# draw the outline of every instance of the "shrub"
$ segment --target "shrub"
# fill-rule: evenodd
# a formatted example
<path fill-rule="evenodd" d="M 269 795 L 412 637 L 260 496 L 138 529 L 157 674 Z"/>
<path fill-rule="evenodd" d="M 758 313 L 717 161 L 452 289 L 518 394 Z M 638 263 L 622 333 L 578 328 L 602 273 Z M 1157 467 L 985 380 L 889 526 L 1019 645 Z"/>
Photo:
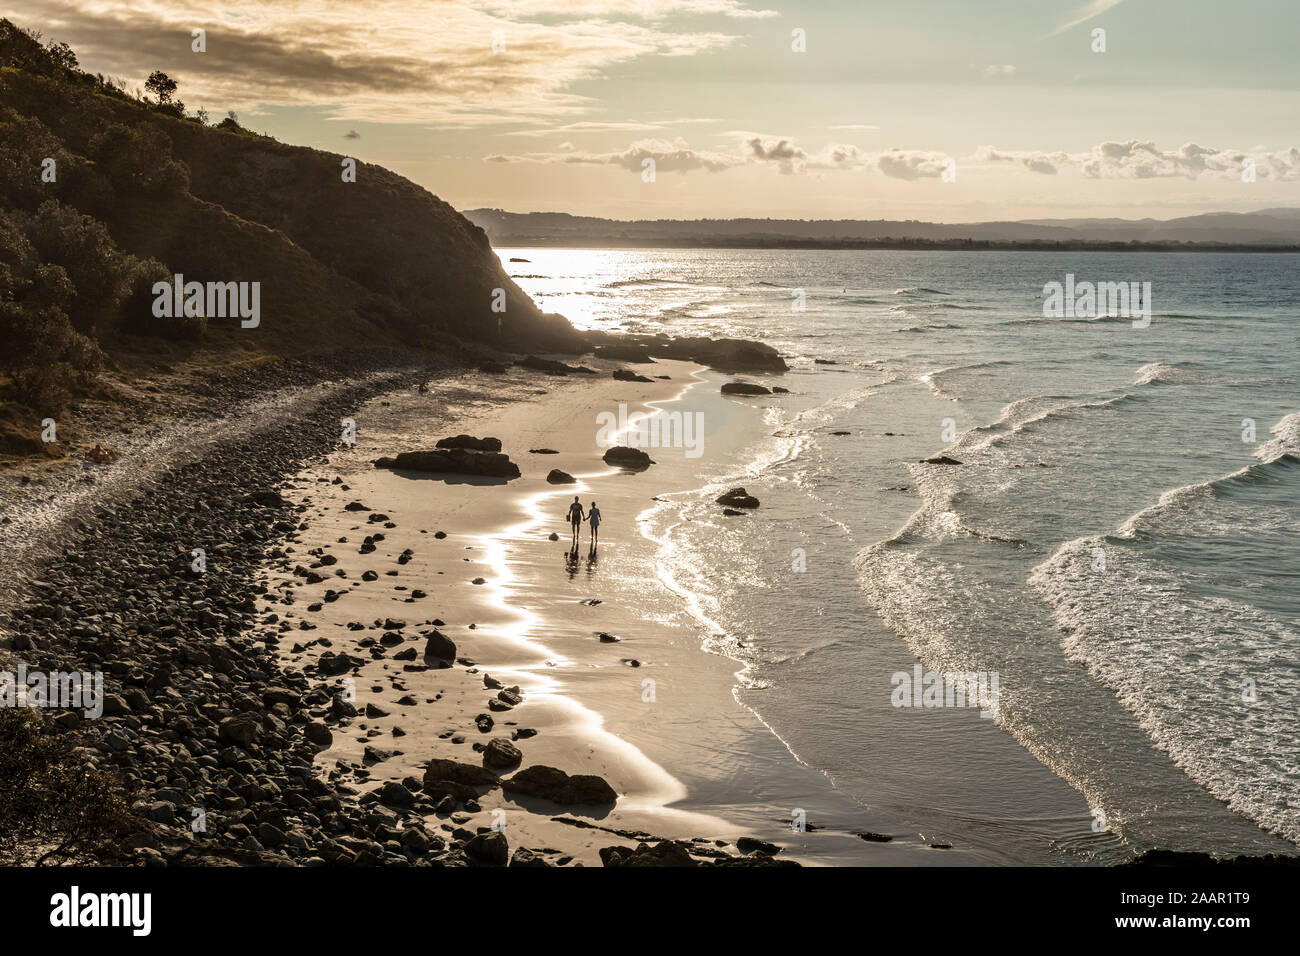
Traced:
<path fill-rule="evenodd" d="M 107 772 L 87 767 L 70 736 L 50 734 L 35 713 L 26 709 L 0 708 L 0 859 L 11 863 L 36 858 L 37 863 L 103 849 L 130 827 L 132 823 L 122 786 Z"/>
<path fill-rule="evenodd" d="M 125 331 L 175 340 L 201 340 L 206 328 L 206 319 L 202 317 L 178 316 L 169 318 L 156 316 L 152 313 L 155 299 L 153 285 L 160 281 L 170 283 L 174 280 L 171 272 L 161 263 L 154 259 L 138 261 L 131 278 L 129 290 L 121 310 L 121 327 Z"/>
<path fill-rule="evenodd" d="M 0 339 L 5 345 L 0 351 L 0 370 L 7 375 L 19 400 L 30 406 L 54 411 L 62 407 L 72 389 L 86 386 L 103 367 L 103 356 L 95 342 L 75 329 L 66 311 L 76 296 L 76 287 L 62 266 L 41 262 L 35 248 L 27 239 L 15 219 L 0 213 Z"/>
<path fill-rule="evenodd" d="M 159 198 L 182 194 L 189 189 L 189 170 L 184 164 L 172 159 L 170 139 L 161 130 L 143 122 L 131 128 L 115 122 L 91 138 L 89 154 L 117 192 L 124 197 L 140 195 Z"/>
<path fill-rule="evenodd" d="M 120 252 L 102 223 L 54 200 L 46 200 L 30 220 L 24 231 L 41 261 L 62 266 L 72 283 L 73 295 L 65 308 L 73 325 L 79 332 L 93 334 L 100 330 L 106 331 L 115 321 L 120 307 L 128 292 L 129 271 L 134 265 L 134 259 Z"/>

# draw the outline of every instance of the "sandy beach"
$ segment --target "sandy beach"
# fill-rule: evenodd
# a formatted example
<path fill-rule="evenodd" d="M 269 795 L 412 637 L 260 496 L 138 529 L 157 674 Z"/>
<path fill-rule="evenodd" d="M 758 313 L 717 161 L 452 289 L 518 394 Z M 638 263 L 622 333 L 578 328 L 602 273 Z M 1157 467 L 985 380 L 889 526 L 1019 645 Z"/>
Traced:
<path fill-rule="evenodd" d="M 608 467 L 596 442 L 597 415 L 625 404 L 633 421 L 695 388 L 709 389 L 709 373 L 689 363 L 664 361 L 634 369 L 669 379 L 627 383 L 606 377 L 478 376 L 432 383 L 428 394 L 404 391 L 373 400 L 357 413 L 357 445 L 332 455 L 326 467 L 290 482 L 285 496 L 302 504 L 304 525 L 281 567 L 266 580 L 272 595 L 295 594 L 293 605 L 269 604 L 294 626 L 279 646 L 284 665 L 300 669 L 327 651 L 370 657 L 354 679 L 358 718 L 335 730 L 332 745 L 317 757 L 318 769 L 362 773 L 348 781 L 361 792 L 422 775 L 430 758 L 481 763 L 481 748 L 494 737 L 511 738 L 523 753 L 522 767 L 542 764 L 606 779 L 620 795 L 614 808 L 567 808 L 531 800 L 524 806 L 494 789 L 479 801 L 480 810 L 427 821 L 450 830 L 504 825 L 510 846 L 549 851 L 549 860 L 599 864 L 599 847 L 637 843 L 625 833 L 728 843 L 747 835 L 783 846 L 788 857 L 807 859 L 789 822 L 799 794 L 766 794 L 758 783 L 739 780 L 727 754 L 741 739 L 765 741 L 771 761 L 800 767 L 760 722 L 732 698 L 736 662 L 701 651 L 698 632 L 643 618 L 627 605 L 625 589 L 655 587 L 622 561 L 639 536 L 635 518 L 672 479 Z M 400 451 L 432 447 L 437 437 L 459 434 L 497 437 L 523 474 L 509 483 L 376 469 L 371 460 Z M 598 556 L 590 560 L 586 527 L 576 561 L 568 559 L 569 533 L 563 515 L 575 493 L 585 506 L 595 499 L 605 517 Z M 456 645 L 457 665 L 443 669 L 408 669 L 394 654 L 422 643 L 434 625 Z M 523 703 L 495 713 L 488 708 L 499 686 L 518 687 Z M 292 572 L 303 564 L 321 571 L 326 580 L 307 585 Z M 553 467 L 576 476 L 573 485 L 546 482 Z M 372 554 L 357 553 L 364 536 L 383 534 Z M 863 843 L 846 831 L 842 849 L 859 854 Z M 393 753 L 380 761 L 366 760 L 367 747 Z M 376 652 L 384 633 L 403 638 Z M 482 713 L 494 722 L 486 733 L 475 722 Z M 886 846 L 871 848 L 887 859 L 898 852 Z M 662 459 L 681 449 L 651 450 Z M 579 819 L 602 829 L 557 821 Z M 326 603 L 327 589 L 342 595 Z M 369 510 L 346 510 L 355 501 Z"/>

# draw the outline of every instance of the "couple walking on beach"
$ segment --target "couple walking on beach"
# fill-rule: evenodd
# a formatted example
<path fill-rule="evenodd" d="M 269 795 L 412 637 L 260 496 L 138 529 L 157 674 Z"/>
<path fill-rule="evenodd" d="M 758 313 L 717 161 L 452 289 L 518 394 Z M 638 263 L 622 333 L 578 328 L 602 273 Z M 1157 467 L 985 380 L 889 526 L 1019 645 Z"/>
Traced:
<path fill-rule="evenodd" d="M 569 507 L 568 516 L 571 524 L 572 536 L 572 551 L 576 552 L 578 548 L 581 524 L 585 520 L 590 524 L 590 549 L 594 554 L 598 543 L 598 529 L 602 518 L 595 502 L 591 503 L 590 509 L 585 513 L 577 495 Z"/>

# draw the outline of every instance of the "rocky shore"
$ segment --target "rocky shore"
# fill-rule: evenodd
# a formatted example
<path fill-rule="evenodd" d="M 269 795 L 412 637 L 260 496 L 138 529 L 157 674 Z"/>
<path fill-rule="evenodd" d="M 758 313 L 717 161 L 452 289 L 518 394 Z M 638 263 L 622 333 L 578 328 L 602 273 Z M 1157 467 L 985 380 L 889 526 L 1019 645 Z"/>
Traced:
<path fill-rule="evenodd" d="M 111 771 L 126 787 L 134 826 L 96 861 L 112 865 L 555 865 L 526 848 L 510 849 L 505 835 L 482 826 L 471 830 L 460 824 L 464 810 L 476 810 L 475 794 L 460 778 L 557 803 L 609 800 L 613 792 L 601 778 L 568 777 L 556 768 L 531 767 L 502 782 L 514 763 L 505 738 L 483 759 L 491 771 L 468 763 L 448 769 L 433 761 L 424 775 L 365 789 L 364 773 L 325 771 L 315 757 L 358 712 L 335 680 L 363 662 L 344 652 L 324 655 L 307 668 L 286 667 L 277 648 L 313 626 L 266 609 L 267 602 L 293 604 L 293 594 L 269 593 L 259 574 L 268 563 L 319 562 L 296 552 L 306 509 L 282 496 L 283 482 L 340 446 L 340 422 L 372 397 L 427 381 L 437 370 L 426 366 L 394 371 L 391 367 L 324 386 L 317 370 L 303 368 L 299 385 L 322 392 L 289 417 L 270 416 L 223 430 L 119 499 L 107 494 L 66 530 L 58 552 L 32 567 L 2 621 L 0 660 L 24 662 L 28 670 L 104 673 L 104 716 L 85 720 L 78 710 L 42 710 L 49 732 L 75 735 L 87 765 Z M 737 857 L 701 838 L 688 844 L 659 840 L 649 833 L 609 831 L 640 846 L 618 846 L 601 855 L 606 865 L 770 865 L 778 849 L 764 843 Z M 248 395 L 249 383 L 218 384 L 192 415 L 219 417 L 236 395 Z M 366 761 L 385 759 L 377 745 Z"/>

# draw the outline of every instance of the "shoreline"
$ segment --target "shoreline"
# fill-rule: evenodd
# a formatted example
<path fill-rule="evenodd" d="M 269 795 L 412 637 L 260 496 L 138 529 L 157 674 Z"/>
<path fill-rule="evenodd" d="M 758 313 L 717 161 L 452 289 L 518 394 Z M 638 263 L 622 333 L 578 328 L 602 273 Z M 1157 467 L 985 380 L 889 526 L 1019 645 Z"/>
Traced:
<path fill-rule="evenodd" d="M 335 473 L 338 415 L 355 416 L 375 456 L 425 444 L 402 427 L 401 416 L 437 402 L 440 417 L 423 419 L 428 436 L 495 431 L 503 413 L 514 416 L 521 440 L 529 419 L 538 436 L 572 433 L 583 398 L 590 409 L 621 397 L 640 411 L 696 396 L 725 403 L 705 384 L 724 377 L 695 364 L 665 360 L 642 370 L 673 371 L 672 381 L 644 384 L 572 377 L 558 380 L 525 372 L 503 377 L 447 370 L 419 397 L 413 387 L 425 374 L 390 372 L 321 388 L 305 405 L 286 405 L 253 421 L 226 418 L 153 464 L 158 474 L 115 499 L 96 503 L 93 515 L 67 515 L 67 553 L 33 582 L 48 593 L 62 580 L 70 594 L 66 621 L 49 598 L 30 600 L 9 636 L 34 636 L 15 648 L 28 664 L 106 664 L 113 712 L 90 726 L 56 711 L 52 729 L 80 730 L 92 748 L 91 764 L 125 769 L 137 782 L 169 774 L 193 786 L 142 787 L 134 810 L 149 821 L 97 862 L 119 864 L 490 864 L 464 850 L 489 830 L 493 811 L 505 810 L 509 850 L 526 849 L 523 865 L 602 864 L 609 848 L 663 841 L 669 863 L 962 865 L 961 852 L 920 853 L 906 842 L 861 844 L 855 832 L 871 819 L 865 806 L 816 819 L 817 839 L 791 832 L 786 808 L 801 805 L 727 764 L 730 734 L 743 737 L 752 761 L 781 760 L 832 788 L 823 775 L 802 763 L 759 715 L 736 699 L 737 659 L 704 650 L 697 632 L 659 620 L 639 620 L 608 585 L 550 573 L 566 542 L 550 543 L 548 529 L 564 530 L 546 502 L 574 491 L 599 497 L 609 536 L 601 552 L 636 558 L 633 537 L 662 494 L 672 494 L 673 463 L 666 456 L 646 474 L 611 469 L 592 451 L 592 425 L 557 455 L 530 455 L 522 440 L 525 480 L 506 491 L 465 481 L 415 480 L 372 467 L 363 447 L 345 453 L 350 473 L 438 494 L 440 508 L 426 522 L 379 497 L 367 501 L 398 526 L 384 529 L 384 561 L 400 558 L 399 533 L 448 546 L 428 581 L 456 566 L 460 576 L 446 597 L 415 598 L 397 590 L 382 615 L 418 619 L 417 603 L 473 658 L 448 669 L 402 671 L 389 689 L 414 690 L 416 676 L 446 684 L 433 692 L 433 715 L 410 721 L 359 717 L 367 736 L 351 740 L 334 728 L 334 748 L 321 752 L 318 733 L 334 706 L 316 679 L 302 674 L 305 651 L 287 649 L 323 636 L 321 612 L 298 613 L 306 601 L 258 608 L 250 596 L 258 593 L 270 560 L 294 566 L 329 536 L 326 520 L 312 519 L 320 489 L 350 500 L 365 493 Z M 439 816 L 418 780 L 430 756 L 475 759 L 474 743 L 512 736 L 526 757 L 502 776 L 536 763 L 607 776 L 621 797 L 612 811 L 526 799 L 505 800 L 498 792 Z M 208 592 L 225 598 L 191 601 L 183 597 L 197 585 L 183 572 L 183 548 L 176 555 L 140 547 L 160 529 L 211 528 L 205 496 L 220 510 L 228 543 L 215 550 L 231 577 Z M 121 614 L 142 591 L 130 586 L 109 615 L 106 636 L 96 640 L 78 616 L 111 606 L 93 593 L 122 595 L 111 580 L 76 585 L 78 571 L 90 560 L 111 568 L 125 554 L 144 580 L 167 581 L 173 624 Z M 524 702 L 493 714 L 496 733 L 480 735 L 464 718 L 488 707 L 485 679 L 520 685 Z M 386 659 L 380 618 L 332 651 Z M 649 714 L 639 696 L 641 677 L 652 674 L 673 691 Z M 357 538 L 390 523 L 365 520 L 370 512 L 332 512 Z M 229 729 L 275 699 L 246 746 Z M 393 807 L 383 783 L 412 783 L 413 805 Z M 547 486 L 540 477 L 552 464 L 574 472 L 576 485 Z M 379 681 L 358 681 L 359 707 L 388 693 Z M 195 834 L 184 825 L 193 807 L 207 808 L 210 830 Z M 398 759 L 365 760 L 365 746 L 407 751 Z M 165 759 L 139 761 L 132 749 L 162 747 Z M 471 585 L 466 562 L 494 579 Z M 489 520 L 467 500 L 485 491 Z M 593 637 L 607 629 L 624 640 L 600 645 Z M 579 605 L 581 597 L 604 593 L 599 605 Z M 507 493 L 518 507 L 508 516 L 500 498 Z M 447 721 L 423 741 L 419 729 Z M 613 662 L 634 654 L 642 667 Z M 420 572 L 420 547 L 408 564 Z"/>
<path fill-rule="evenodd" d="M 684 784 L 613 729 L 628 719 L 628 707 L 609 706 L 611 692 L 641 702 L 646 675 L 663 671 L 649 626 L 618 614 L 618 594 L 605 585 L 595 603 L 580 604 L 573 579 L 550 586 L 535 576 L 568 541 L 549 542 L 550 531 L 566 531 L 555 518 L 565 495 L 599 496 L 606 521 L 600 555 L 614 561 L 623 537 L 639 533 L 624 505 L 641 497 L 647 474 L 632 475 L 602 463 L 592 440 L 596 426 L 578 426 L 575 405 L 588 410 L 625 402 L 632 422 L 700 383 L 701 366 L 664 360 L 649 368 L 672 374 L 669 382 L 634 383 L 605 379 L 562 383 L 552 394 L 490 410 L 460 407 L 418 439 L 406 432 L 415 405 L 439 403 L 438 387 L 427 396 L 391 395 L 358 413 L 358 425 L 370 421 L 383 437 L 370 439 L 361 427 L 356 452 L 336 455 L 322 471 L 306 475 L 301 503 L 309 506 L 309 542 L 323 548 L 362 533 L 362 528 L 392 524 L 376 553 L 354 558 L 350 547 L 338 547 L 335 569 L 351 580 L 367 567 L 405 581 L 410 573 L 433 594 L 419 602 L 437 610 L 438 630 L 456 643 L 458 662 L 452 669 L 405 672 L 397 679 L 382 656 L 358 670 L 356 708 L 379 716 L 357 722 L 365 736 L 337 735 L 317 766 L 341 760 L 368 785 L 418 778 L 430 757 L 474 762 L 481 758 L 472 749 L 505 732 L 523 753 L 522 768 L 536 763 L 607 778 L 620 797 L 610 810 L 574 809 L 607 831 L 558 823 L 550 807 L 527 807 L 492 790 L 473 803 L 481 809 L 442 826 L 490 826 L 494 811 L 505 811 L 509 846 L 558 849 L 551 857 L 598 865 L 600 848 L 612 843 L 633 848 L 638 841 L 610 835 L 609 830 L 690 841 L 711 857 L 719 851 L 704 841 L 731 843 L 748 831 L 716 815 L 672 807 L 688 797 Z M 408 447 L 431 447 L 433 434 L 462 432 L 499 436 L 525 477 L 497 487 L 405 477 L 370 467 L 367 459 Z M 351 618 L 409 625 L 386 633 L 406 639 L 415 624 L 409 603 L 401 617 L 373 583 L 309 615 L 313 624 L 328 632 L 335 652 Z M 479 733 L 472 716 L 486 707 L 483 677 L 521 688 L 523 702 L 494 717 L 493 731 Z M 421 741 L 368 768 L 364 766 L 367 741 L 392 739 Z M 299 643 L 283 662 L 310 670 L 318 650 Z M 346 499 L 363 502 L 391 520 L 362 523 L 368 512 L 345 512 Z M 576 475 L 574 485 L 547 485 L 541 476 L 552 466 Z M 392 693 L 400 686 L 404 699 L 425 702 L 390 711 Z M 623 635 L 619 644 L 601 644 L 593 635 L 608 628 Z M 267 581 L 272 590 L 292 584 L 283 567 Z M 555 455 L 519 454 L 518 448 L 554 447 Z M 480 585 L 437 580 L 472 573 Z M 405 567 L 391 565 L 409 547 L 415 552 Z M 731 662 L 715 657 L 716 667 L 731 673 Z M 420 500 L 437 494 L 441 499 L 433 509 Z M 632 648 L 643 660 L 615 656 Z M 430 540 L 436 529 L 447 538 Z M 557 413 L 568 426 L 557 428 Z"/>

